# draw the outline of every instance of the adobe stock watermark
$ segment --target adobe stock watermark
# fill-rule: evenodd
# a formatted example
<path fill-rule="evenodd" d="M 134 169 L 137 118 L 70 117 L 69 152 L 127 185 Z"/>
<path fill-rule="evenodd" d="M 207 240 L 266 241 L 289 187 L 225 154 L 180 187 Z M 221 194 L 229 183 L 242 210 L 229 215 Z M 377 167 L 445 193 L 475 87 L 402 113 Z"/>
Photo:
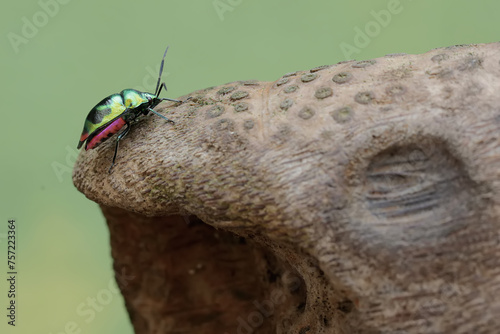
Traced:
<path fill-rule="evenodd" d="M 64 163 L 59 162 L 54 160 L 51 164 L 52 169 L 58 180 L 60 184 L 64 181 L 64 175 L 68 173 L 71 177 L 73 167 L 75 163 L 78 156 L 78 148 L 66 145 L 66 154 Z"/>
<path fill-rule="evenodd" d="M 158 78 L 160 68 L 161 64 L 158 64 L 154 69 L 150 66 L 146 66 L 145 70 L 146 70 L 147 74 L 143 77 L 142 81 L 142 85 L 135 86 L 132 88 L 142 92 L 153 92 L 153 90 L 156 86 Z M 163 72 L 161 80 L 161 82 L 166 81 L 162 79 L 170 76 L 170 72 Z"/>
<path fill-rule="evenodd" d="M 391 23 L 393 16 L 401 13 L 404 9 L 400 0 L 389 0 L 385 9 L 377 11 L 373 10 L 369 12 L 373 19 L 369 21 L 361 28 L 356 25 L 353 29 L 355 34 L 354 35 L 352 44 L 344 42 L 340 43 L 339 46 L 346 60 L 353 59 L 353 55 L 361 53 L 362 49 L 366 48 L 381 32 L 385 28 Z"/>
<path fill-rule="evenodd" d="M 243 1 L 244 0 L 214 0 L 212 3 L 215 11 L 221 21 L 224 21 L 224 17 L 225 13 L 234 11 L 235 8 L 240 5 Z"/>
<path fill-rule="evenodd" d="M 20 50 L 20 45 L 26 44 L 36 36 L 42 28 L 46 26 L 50 20 L 58 14 L 60 10 L 60 5 L 67 5 L 71 0 L 39 0 L 38 3 L 40 10 L 36 11 L 31 17 L 23 16 L 21 19 L 22 24 L 21 25 L 20 34 L 13 32 L 8 32 L 7 37 L 15 53 L 18 54 Z"/>
<path fill-rule="evenodd" d="M 269 299 L 261 301 L 254 300 L 253 304 L 256 310 L 251 312 L 246 317 L 238 316 L 237 321 L 238 325 L 236 334 L 252 334 L 258 328 L 263 325 L 266 318 L 273 316 L 276 306 L 284 303 L 287 299 L 283 289 L 275 288 L 269 293 Z M 296 291 L 302 283 L 302 280 L 297 276 L 292 275 L 287 271 L 283 276 L 283 281 L 288 291 Z M 231 334 L 226 332 L 223 334 Z"/>
<path fill-rule="evenodd" d="M 106 306 L 111 304 L 111 303 L 120 292 L 115 283 L 115 279 L 111 278 L 105 288 L 98 291 L 95 295 L 87 297 L 84 301 L 77 305 L 75 312 L 79 317 L 84 318 L 79 321 L 69 321 L 64 324 L 63 329 L 55 332 L 51 332 L 48 334 L 79 334 L 88 332 L 86 331 L 82 331 L 81 320 L 86 324 L 91 323 L 96 318 L 96 314 L 102 312 Z M 122 268 L 121 273 L 116 273 L 116 279 L 119 281 L 124 290 L 131 280 L 135 278 L 135 276 L 126 274 L 124 269 Z"/>

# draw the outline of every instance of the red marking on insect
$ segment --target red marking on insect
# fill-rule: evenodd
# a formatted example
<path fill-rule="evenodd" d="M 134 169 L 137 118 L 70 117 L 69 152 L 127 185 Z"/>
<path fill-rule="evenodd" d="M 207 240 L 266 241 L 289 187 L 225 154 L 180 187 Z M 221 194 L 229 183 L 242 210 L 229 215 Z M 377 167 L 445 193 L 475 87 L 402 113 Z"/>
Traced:
<path fill-rule="evenodd" d="M 90 133 L 85 132 L 83 133 L 82 133 L 79 144 L 78 146 L 80 146 L 77 148 L 81 147 L 81 144 L 88 138 L 89 134 Z"/>
<path fill-rule="evenodd" d="M 85 147 L 86 150 L 92 149 L 98 146 L 99 144 L 119 131 L 126 123 L 123 119 L 124 118 L 118 118 L 106 127 L 100 131 L 88 141 Z"/>

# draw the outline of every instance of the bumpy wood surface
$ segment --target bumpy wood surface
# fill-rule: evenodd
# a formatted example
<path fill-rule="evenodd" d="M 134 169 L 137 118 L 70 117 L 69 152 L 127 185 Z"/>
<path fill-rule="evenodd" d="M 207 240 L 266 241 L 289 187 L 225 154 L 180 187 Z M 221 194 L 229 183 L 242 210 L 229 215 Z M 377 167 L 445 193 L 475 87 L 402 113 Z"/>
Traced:
<path fill-rule="evenodd" d="M 138 123 L 122 143 L 112 174 L 107 174 L 114 148 L 113 140 L 80 155 L 72 176 L 78 189 L 101 206 L 109 224 L 116 272 L 126 268 L 133 278 L 121 285 L 136 333 L 496 333 L 500 327 L 500 43 L 436 49 L 422 55 L 397 54 L 362 62 L 351 61 L 288 74 L 274 82 L 240 81 L 191 93 L 192 99 L 181 105 L 163 103 L 158 109 L 176 122 L 174 126 L 153 115 Z M 186 223 L 181 216 L 196 216 L 204 222 Z"/>

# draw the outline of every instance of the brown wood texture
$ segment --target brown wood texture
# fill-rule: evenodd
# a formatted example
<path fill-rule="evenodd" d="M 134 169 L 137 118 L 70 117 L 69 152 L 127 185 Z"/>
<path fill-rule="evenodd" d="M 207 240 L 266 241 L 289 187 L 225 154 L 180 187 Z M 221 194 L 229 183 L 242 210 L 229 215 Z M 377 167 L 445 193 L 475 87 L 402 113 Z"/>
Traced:
<path fill-rule="evenodd" d="M 346 62 L 287 74 L 274 82 L 240 81 L 191 93 L 192 99 L 181 105 L 162 103 L 157 109 L 176 122 L 168 125 L 158 117 L 147 117 L 134 126 L 122 143 L 112 174 L 107 173 L 114 150 L 113 139 L 79 156 L 72 176 L 76 187 L 90 199 L 100 204 L 109 224 L 116 275 L 125 270 L 132 278 L 121 286 L 136 333 L 457 333 L 497 333 L 500 326 L 500 43 L 439 48 L 422 55 L 389 55 L 375 60 Z M 198 217 L 202 222 L 183 220 L 188 216 Z"/>

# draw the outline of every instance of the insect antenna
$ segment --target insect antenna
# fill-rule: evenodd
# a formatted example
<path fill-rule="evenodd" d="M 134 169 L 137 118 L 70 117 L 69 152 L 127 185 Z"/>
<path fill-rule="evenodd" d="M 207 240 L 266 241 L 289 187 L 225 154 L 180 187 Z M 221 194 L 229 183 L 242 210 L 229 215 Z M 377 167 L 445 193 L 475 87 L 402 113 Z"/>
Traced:
<path fill-rule="evenodd" d="M 169 48 L 169 46 L 168 45 L 164 53 L 161 63 L 159 73 L 159 75 L 155 91 L 155 95 L 158 96 L 160 91 L 161 91 L 161 85 L 160 87 L 161 77 L 164 65 L 164 61 L 168 50 Z"/>

